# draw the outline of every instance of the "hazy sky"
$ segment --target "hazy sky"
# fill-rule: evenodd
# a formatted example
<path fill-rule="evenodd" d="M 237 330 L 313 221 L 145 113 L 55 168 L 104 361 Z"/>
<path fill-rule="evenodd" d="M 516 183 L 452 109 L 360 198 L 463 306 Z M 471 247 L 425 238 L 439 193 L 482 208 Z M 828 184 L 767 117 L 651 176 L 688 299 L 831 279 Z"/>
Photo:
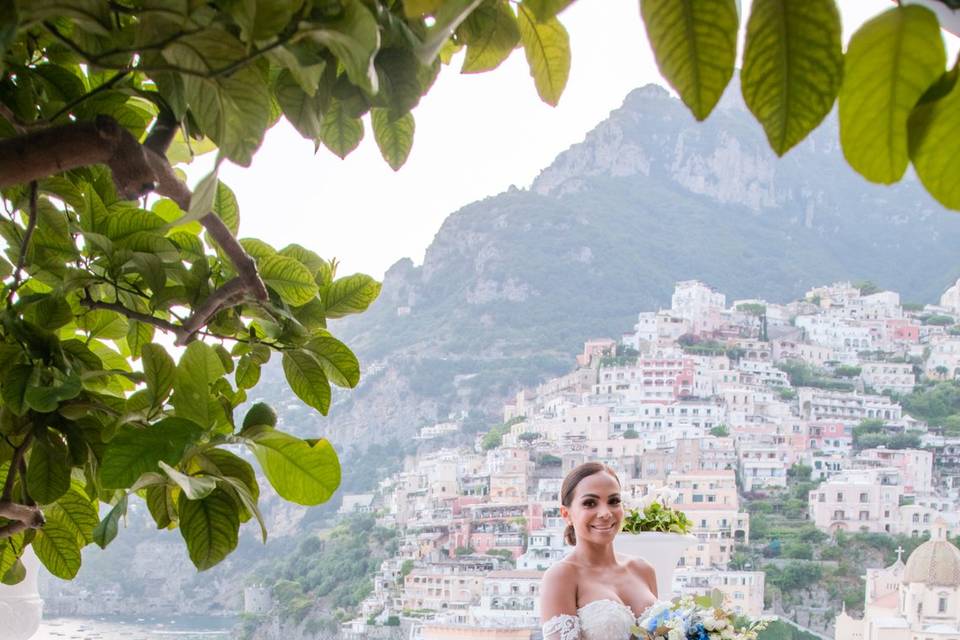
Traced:
<path fill-rule="evenodd" d="M 630 90 L 651 82 L 666 85 L 658 73 L 645 35 L 636 0 L 580 0 L 560 16 L 570 34 L 573 56 L 569 83 L 556 109 L 539 101 L 521 49 L 494 71 L 475 75 L 459 75 L 462 56 L 443 69 L 436 84 L 415 110 L 416 132 L 413 148 L 406 165 L 395 174 L 380 157 L 367 119 L 364 139 L 356 151 L 342 161 L 322 147 L 315 156 L 313 146 L 282 121 L 269 132 L 250 169 L 224 165 L 220 176 L 237 194 L 241 211 L 240 235 L 259 237 L 278 247 L 294 241 L 341 262 L 340 275 L 361 271 L 379 278 L 394 261 L 408 256 L 418 264 L 446 216 L 470 202 L 502 192 L 512 184 L 524 188 L 561 152 L 584 138 L 585 134 L 618 107 Z M 888 0 L 840 0 L 845 39 L 868 18 L 892 6 Z M 956 38 L 950 37 L 949 49 L 956 56 Z"/>

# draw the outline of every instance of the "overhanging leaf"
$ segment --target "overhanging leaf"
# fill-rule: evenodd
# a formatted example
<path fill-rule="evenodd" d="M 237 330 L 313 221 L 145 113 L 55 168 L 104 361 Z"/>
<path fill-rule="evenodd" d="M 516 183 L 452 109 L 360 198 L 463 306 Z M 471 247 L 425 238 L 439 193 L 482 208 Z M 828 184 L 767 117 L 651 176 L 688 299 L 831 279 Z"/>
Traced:
<path fill-rule="evenodd" d="M 263 258 L 259 263 L 259 272 L 265 284 L 279 295 L 283 301 L 290 305 L 297 306 L 307 303 L 317 295 L 318 288 L 310 271 L 298 261 L 293 258 L 280 255 L 273 255 Z"/>
<path fill-rule="evenodd" d="M 107 515 L 97 526 L 93 532 L 93 539 L 96 544 L 104 549 L 116 536 L 118 532 L 118 526 L 120 518 L 126 514 L 127 508 L 128 498 L 125 493 L 115 506 L 109 511 Z"/>
<path fill-rule="evenodd" d="M 101 484 L 106 488 L 125 488 L 130 486 L 144 473 L 158 470 L 158 463 L 162 461 L 172 465 L 177 464 L 187 446 L 196 440 L 203 431 L 197 424 L 178 417 L 168 417 L 147 428 L 138 428 L 128 425 L 122 426 L 106 447 L 100 469 Z"/>
<path fill-rule="evenodd" d="M 960 83 L 954 82 L 951 90 L 941 98 L 921 104 L 914 109 L 909 118 L 909 152 L 918 176 L 927 191 L 943 205 L 954 210 L 960 210 L 960 165 L 952 152 L 950 141 L 956 141 L 960 132 Z M 951 73 L 957 74 L 956 66 Z"/>
<path fill-rule="evenodd" d="M 302 440 L 275 430 L 266 430 L 253 434 L 247 441 L 259 461 L 265 475 L 280 496 L 295 503 L 309 506 L 319 504 L 329 499 L 340 483 L 340 466 L 335 451 L 328 441 L 321 440 L 312 445 Z"/>
<path fill-rule="evenodd" d="M 331 392 L 328 380 L 323 368 L 313 354 L 308 351 L 297 349 L 284 352 L 282 362 L 285 375 L 287 380 L 295 394 L 308 405 L 326 415 L 330 404 Z"/>
<path fill-rule="evenodd" d="M 381 284 L 366 274 L 355 274 L 334 280 L 322 294 L 326 318 L 338 318 L 343 316 L 362 312 L 379 296 Z"/>
<path fill-rule="evenodd" d="M 705 120 L 719 100 L 733 73 L 736 54 L 738 15 L 735 0 L 640 0 L 641 13 L 660 73 L 678 93 L 697 120 Z"/>
<path fill-rule="evenodd" d="M 304 347 L 312 352 L 323 368 L 329 380 L 338 386 L 352 388 L 356 386 L 360 378 L 360 367 L 356 356 L 346 345 L 331 336 L 321 336 L 310 340 Z"/>
<path fill-rule="evenodd" d="M 191 560 L 199 570 L 209 569 L 217 564 L 235 549 L 238 541 L 239 517 L 237 506 L 231 497 L 222 489 L 217 489 L 201 500 L 190 500 L 181 495 L 178 504 L 179 527 L 182 536 L 186 543 Z"/>
<path fill-rule="evenodd" d="M 75 577 L 81 565 L 81 554 L 76 532 L 57 515 L 48 515 L 44 526 L 37 531 L 32 546 L 38 558 L 47 570 L 55 576 L 65 580 L 70 580 Z"/>
<path fill-rule="evenodd" d="M 845 158 L 854 169 L 870 181 L 886 184 L 894 183 L 902 177 L 908 165 L 907 121 L 911 111 L 928 88 L 943 74 L 946 56 L 937 18 L 931 10 L 915 5 L 895 7 L 868 21 L 853 34 L 848 45 L 843 83 L 839 95 L 839 113 L 840 139 Z"/>
<path fill-rule="evenodd" d="M 27 470 L 27 488 L 31 497 L 42 505 L 53 504 L 70 488 L 70 465 L 68 459 L 68 452 L 66 443 L 59 435 L 50 433 L 37 438 L 31 447 Z"/>
<path fill-rule="evenodd" d="M 763 126 L 771 148 L 781 156 L 800 141 L 819 124 L 831 109 L 842 79 L 843 65 L 840 16 L 833 0 L 755 0 L 748 23 L 741 79 L 742 92 L 747 106 Z"/>
<path fill-rule="evenodd" d="M 323 118 L 321 125 L 321 132 L 320 139 L 326 147 L 340 158 L 344 158 L 358 146 L 363 137 L 363 124 L 361 120 L 350 116 L 346 111 L 342 102 L 338 100 L 333 100 Z"/>
<path fill-rule="evenodd" d="M 520 5 L 518 11 L 518 20 L 520 36 L 530 71 L 539 95 L 543 101 L 553 106 L 557 105 L 567 82 L 570 69 L 570 56 L 569 37 L 566 30 L 555 17 L 543 22 L 537 22 L 528 9 Z"/>
<path fill-rule="evenodd" d="M 220 358 L 211 346 L 199 341 L 194 341 L 188 346 L 176 368 L 173 402 L 178 417 L 187 419 L 205 428 L 212 427 L 218 416 L 213 408 L 209 387 L 215 380 L 224 376 L 225 372 Z"/>
<path fill-rule="evenodd" d="M 457 32 L 459 39 L 467 46 L 465 59 L 461 69 L 461 73 L 474 73 L 488 71 L 497 67 L 507 58 L 520 42 L 520 32 L 517 19 L 506 0 L 487 0 L 473 11 L 460 26 Z M 537 16 L 537 21 L 554 17 L 542 18 Z"/>
<path fill-rule="evenodd" d="M 394 171 L 399 170 L 405 162 L 412 148 L 415 126 L 414 118 L 412 113 L 408 113 L 398 118 L 392 119 L 388 109 L 375 108 L 371 110 L 371 120 L 375 139 L 383 157 Z"/>
<path fill-rule="evenodd" d="M 169 478 L 175 482 L 181 489 L 188 500 L 199 500 L 204 498 L 210 494 L 217 486 L 215 479 L 205 476 L 192 476 L 182 473 L 165 462 L 159 461 L 159 466 Z"/>

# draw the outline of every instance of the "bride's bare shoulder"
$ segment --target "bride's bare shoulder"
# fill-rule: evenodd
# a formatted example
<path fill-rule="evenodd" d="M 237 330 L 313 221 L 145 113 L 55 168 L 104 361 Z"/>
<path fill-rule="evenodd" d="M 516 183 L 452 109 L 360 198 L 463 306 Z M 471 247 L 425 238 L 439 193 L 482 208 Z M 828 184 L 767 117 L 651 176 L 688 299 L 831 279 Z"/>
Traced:
<path fill-rule="evenodd" d="M 543 577 L 543 584 L 556 582 L 569 583 L 576 580 L 579 575 L 579 569 L 578 565 L 566 559 L 555 563 L 547 569 Z"/>
<path fill-rule="evenodd" d="M 626 557 L 625 565 L 630 572 L 643 580 L 649 587 L 656 595 L 656 574 L 655 570 L 651 564 L 641 557 Z"/>

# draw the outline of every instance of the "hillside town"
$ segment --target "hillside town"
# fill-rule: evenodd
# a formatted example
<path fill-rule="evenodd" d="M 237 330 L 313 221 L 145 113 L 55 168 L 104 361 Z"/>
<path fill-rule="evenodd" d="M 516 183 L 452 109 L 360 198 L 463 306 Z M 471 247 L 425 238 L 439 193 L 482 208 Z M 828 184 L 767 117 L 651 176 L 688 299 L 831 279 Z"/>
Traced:
<path fill-rule="evenodd" d="M 898 293 L 839 283 L 810 290 L 802 300 L 783 305 L 757 300 L 732 300 L 699 281 L 677 282 L 669 309 L 640 312 L 634 328 L 619 338 L 588 340 L 572 372 L 519 392 L 503 409 L 503 425 L 477 435 L 472 448 L 439 447 L 407 461 L 404 471 L 381 482 L 376 493 L 344 496 L 341 512 L 377 513 L 378 523 L 399 530 L 402 539 L 397 555 L 383 563 L 357 619 L 347 622 L 341 633 L 352 638 L 385 637 L 402 622 L 406 637 L 419 640 L 452 640 L 456 638 L 538 638 L 538 590 L 543 572 L 569 552 L 563 543 L 558 491 L 564 474 L 585 460 L 601 460 L 618 472 L 627 506 L 639 506 L 654 493 L 691 518 L 697 542 L 685 551 L 673 580 L 673 595 L 721 590 L 729 608 L 752 617 L 765 611 L 765 572 L 730 564 L 737 548 L 750 542 L 751 528 L 743 498 L 786 486 L 792 469 L 806 467 L 816 487 L 808 493 L 806 518 L 826 535 L 868 531 L 930 540 L 891 567 L 868 568 L 862 620 L 836 606 L 836 640 L 956 638 L 960 632 L 960 551 L 947 539 L 960 533 L 960 437 L 909 415 L 895 398 L 923 380 L 951 380 L 960 375 L 960 336 L 952 327 L 960 318 L 960 281 L 944 293 L 938 305 L 902 305 Z M 461 425 L 453 420 L 421 429 L 420 438 L 427 441 L 455 434 Z M 265 613 L 272 604 L 262 588 L 247 589 L 247 613 Z M 889 444 L 908 435 L 907 446 L 854 446 L 858 428 Z"/>

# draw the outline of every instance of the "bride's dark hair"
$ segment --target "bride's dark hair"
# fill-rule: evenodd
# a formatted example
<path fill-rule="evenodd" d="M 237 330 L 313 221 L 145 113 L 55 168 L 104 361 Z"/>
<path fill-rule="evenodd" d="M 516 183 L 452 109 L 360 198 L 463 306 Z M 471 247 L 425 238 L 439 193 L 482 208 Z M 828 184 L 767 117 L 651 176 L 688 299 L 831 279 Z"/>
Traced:
<path fill-rule="evenodd" d="M 598 473 L 605 472 L 611 475 L 620 484 L 619 478 L 614 470 L 609 466 L 599 462 L 588 462 L 577 466 L 568 473 L 564 479 L 561 488 L 561 504 L 565 507 L 569 508 L 572 504 L 576 488 L 583 479 Z M 564 539 L 567 544 L 572 545 L 576 545 L 576 538 L 574 526 L 572 524 L 568 524 L 564 532 Z"/>

